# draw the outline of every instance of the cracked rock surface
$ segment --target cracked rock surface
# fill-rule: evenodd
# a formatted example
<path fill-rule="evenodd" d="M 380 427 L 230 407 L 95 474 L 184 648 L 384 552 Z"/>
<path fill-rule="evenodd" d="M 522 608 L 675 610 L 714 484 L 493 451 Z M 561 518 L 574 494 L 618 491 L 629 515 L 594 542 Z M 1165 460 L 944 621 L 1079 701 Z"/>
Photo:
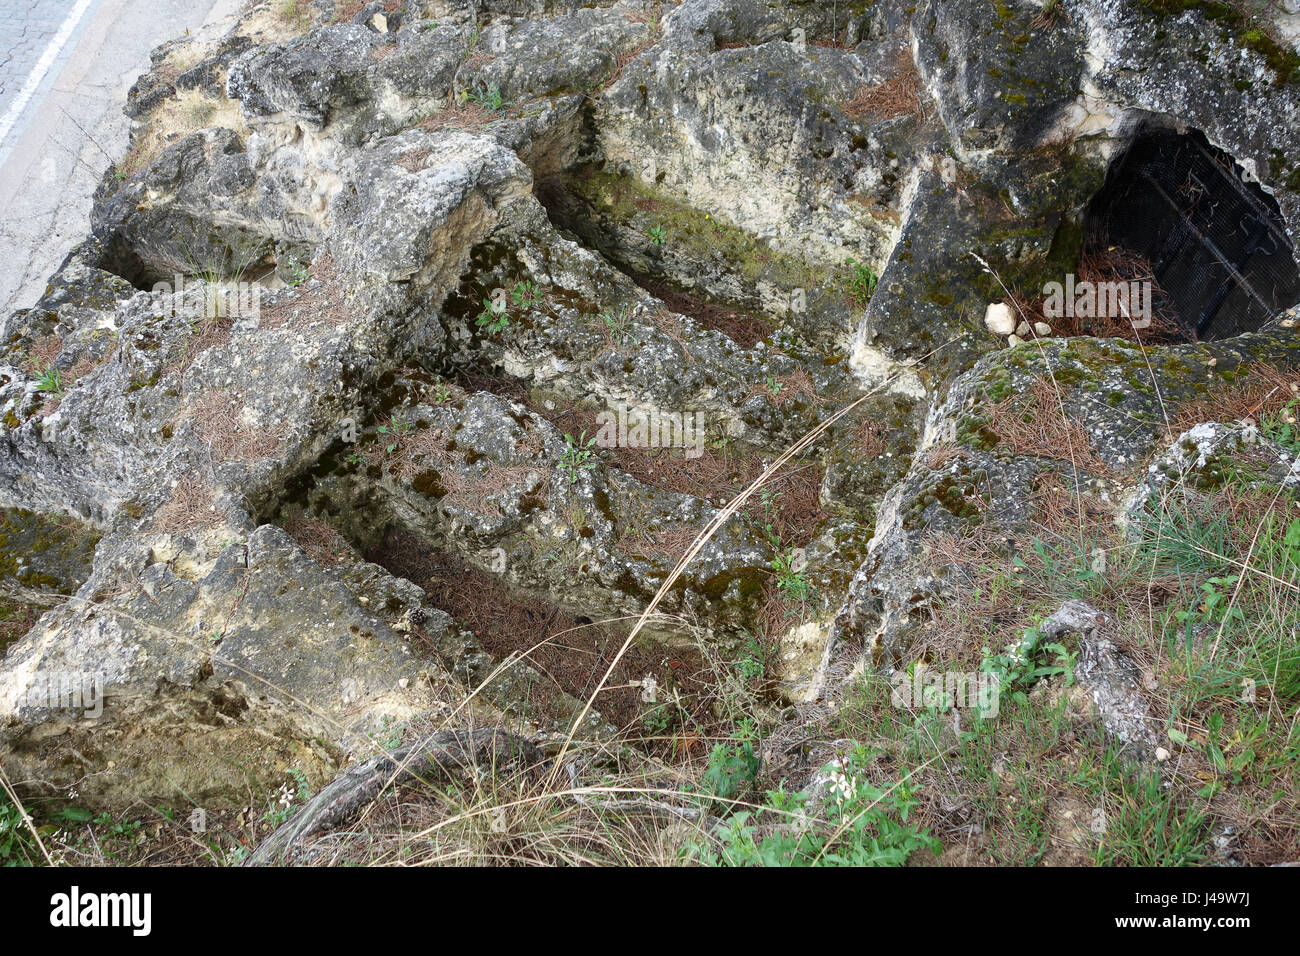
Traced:
<path fill-rule="evenodd" d="M 543 665 L 450 602 L 456 585 L 576 629 L 614 618 L 613 646 L 671 576 L 619 698 L 599 698 L 578 735 L 607 740 L 631 728 L 705 656 L 732 662 L 755 633 L 772 641 L 774 707 L 833 697 L 855 666 L 906 667 L 958 579 L 927 550 L 940 536 L 978 536 L 992 551 L 1016 555 L 1028 545 L 1045 481 L 1088 490 L 1114 518 L 1240 451 L 1240 422 L 1203 424 L 1172 439 L 1168 424 L 1239 370 L 1300 366 L 1295 310 L 1235 338 L 1156 345 L 1065 334 L 1012 348 L 984 324 L 987 306 L 1077 266 L 1088 204 L 1143 123 L 1200 131 L 1273 199 L 1283 230 L 1300 236 L 1300 90 L 1260 54 L 1190 12 L 1166 18 L 1131 0 L 1065 0 L 1063 19 L 1044 26 L 1038 3 L 963 0 L 822 4 L 785 0 L 400 2 L 338 19 L 317 1 L 304 31 L 275 24 L 268 2 L 253 3 L 222 40 L 168 44 L 132 92 L 133 150 L 99 187 L 92 235 L 62 264 L 36 307 L 5 317 L 0 342 L 0 595 L 40 615 L 0 656 L 0 765 L 23 793 L 100 809 L 186 798 L 229 807 L 284 780 L 290 766 L 322 782 L 402 725 L 425 715 L 505 714 L 537 735 L 566 731 L 592 689 L 596 664 Z M 1118 646 L 1087 635 L 1080 672 L 1107 732 L 1146 753 L 1139 699 Z M 694 538 L 786 449 L 823 424 L 826 430 L 726 520 L 689 564 L 672 574 Z M 100 713 L 58 707 L 44 689 L 86 673 L 101 681 Z M 1067 432 L 1027 440 L 1017 430 L 1050 390 L 1068 417 Z M 1285 449 L 1267 447 L 1279 475 L 1296 478 Z"/>

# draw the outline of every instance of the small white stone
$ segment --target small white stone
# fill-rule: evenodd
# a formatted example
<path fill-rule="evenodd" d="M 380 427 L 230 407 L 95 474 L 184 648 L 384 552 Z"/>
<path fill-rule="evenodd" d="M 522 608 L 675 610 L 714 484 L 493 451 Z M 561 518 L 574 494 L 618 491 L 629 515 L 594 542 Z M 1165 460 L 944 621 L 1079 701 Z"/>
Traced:
<path fill-rule="evenodd" d="M 986 309 L 985 324 L 990 331 L 997 335 L 1010 335 L 1016 330 L 1016 319 L 1011 307 L 1003 303 L 990 303 Z"/>
<path fill-rule="evenodd" d="M 1018 346 L 1024 344 L 1024 340 L 1015 334 L 1011 334 L 1008 338 L 1007 343 L 1009 347 L 1013 348 Z"/>
<path fill-rule="evenodd" d="M 404 689 L 408 687 L 409 683 L 409 679 L 403 678 L 398 681 L 399 688 Z"/>
<path fill-rule="evenodd" d="M 1158 762 L 1165 762 L 1169 760 L 1171 755 L 1169 751 L 1162 747 L 1158 747 L 1155 753 L 1155 757 Z"/>
<path fill-rule="evenodd" d="M 1031 328 L 1028 322 L 1022 320 L 1017 326 L 1014 333 L 1021 338 L 1027 340 L 1031 337 Z"/>
<path fill-rule="evenodd" d="M 1052 328 L 1046 322 L 1036 322 L 1034 325 L 1034 332 L 1040 337 L 1048 337 L 1052 335 Z"/>

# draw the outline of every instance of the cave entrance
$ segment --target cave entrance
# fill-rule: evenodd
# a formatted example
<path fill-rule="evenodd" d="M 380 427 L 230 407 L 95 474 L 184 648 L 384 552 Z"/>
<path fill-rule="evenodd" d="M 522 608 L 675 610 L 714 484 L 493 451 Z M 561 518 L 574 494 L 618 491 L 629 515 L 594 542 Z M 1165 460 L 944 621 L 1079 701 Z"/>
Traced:
<path fill-rule="evenodd" d="M 1230 155 L 1212 146 L 1200 131 L 1181 132 L 1148 124 L 1140 129 L 1124 155 L 1112 165 L 1106 184 L 1090 205 L 1085 219 L 1090 245 L 1127 250 L 1144 260 L 1188 339 L 1221 339 L 1257 329 L 1280 311 L 1300 301 L 1300 277 L 1277 203 L 1257 184 L 1246 181 L 1243 170 Z"/>

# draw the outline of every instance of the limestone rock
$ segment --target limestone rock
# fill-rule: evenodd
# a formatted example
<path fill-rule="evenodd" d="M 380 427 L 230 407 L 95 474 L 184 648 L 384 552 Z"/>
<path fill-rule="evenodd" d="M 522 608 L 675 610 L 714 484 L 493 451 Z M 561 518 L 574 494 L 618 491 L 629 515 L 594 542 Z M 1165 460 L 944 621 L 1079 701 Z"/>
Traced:
<path fill-rule="evenodd" d="M 986 328 L 996 335 L 1009 336 L 1016 331 L 1017 322 L 1015 314 L 1010 306 L 1004 303 L 990 303 L 986 310 L 984 319 Z"/>
<path fill-rule="evenodd" d="M 97 191 L 91 236 L 67 259 L 35 306 L 4 318 L 0 344 L 0 596 L 43 616 L 0 657 L 0 764 L 26 795 L 105 808 L 188 799 L 229 805 L 282 783 L 291 769 L 320 780 L 410 719 L 442 719 L 467 700 L 524 723 L 542 692 L 548 716 L 531 729 L 563 735 L 585 704 L 524 663 L 503 664 L 412 582 L 360 558 L 393 532 L 415 537 L 518 594 L 588 618 L 639 615 L 695 536 L 790 445 L 812 435 L 779 498 L 751 498 L 677 575 L 645 637 L 656 647 L 703 648 L 726 661 L 763 625 L 776 650 L 771 689 L 806 708 L 839 691 L 847 645 L 864 647 L 862 667 L 905 666 L 962 580 L 940 545 L 961 536 L 1008 561 L 1028 548 L 1045 516 L 1042 488 L 1072 486 L 1099 503 L 1090 520 L 1136 526 L 1154 498 L 1199 492 L 1245 455 L 1270 483 L 1296 485 L 1294 457 L 1251 422 L 1198 422 L 1171 441 L 1167 423 L 1251 370 L 1300 365 L 1292 312 L 1223 341 L 1166 344 L 1075 336 L 1078 327 L 1021 316 L 1009 303 L 1079 270 L 1094 200 L 1138 129 L 1199 130 L 1263 187 L 1293 238 L 1300 218 L 1300 100 L 1292 60 L 1201 4 L 1170 14 L 1130 0 L 909 2 L 464 0 L 374 3 L 315 4 L 311 29 L 267 20 L 265 4 L 241 12 L 226 33 L 165 44 L 128 98 L 133 148 Z M 1116 735 L 1147 752 L 1120 645 L 1084 623 L 1080 674 Z M 596 415 L 619 410 L 658 421 L 699 421 L 690 447 L 589 443 Z M 103 678 L 102 714 L 62 710 L 57 681 L 90 671 Z M 608 741 L 621 729 L 592 713 L 580 734 Z"/>

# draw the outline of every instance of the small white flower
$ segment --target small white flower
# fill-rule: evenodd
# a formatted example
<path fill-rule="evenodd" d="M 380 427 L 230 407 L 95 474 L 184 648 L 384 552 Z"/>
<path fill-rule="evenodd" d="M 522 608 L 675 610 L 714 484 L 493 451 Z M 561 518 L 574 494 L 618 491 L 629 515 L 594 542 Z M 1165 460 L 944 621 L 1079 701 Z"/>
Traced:
<path fill-rule="evenodd" d="M 656 702 L 657 698 L 657 681 L 655 677 L 651 675 L 647 675 L 640 680 L 641 690 L 640 696 L 642 703 L 652 704 Z"/>
<path fill-rule="evenodd" d="M 283 808 L 289 807 L 295 799 L 295 795 L 288 784 L 282 784 L 277 792 L 277 802 Z"/>

